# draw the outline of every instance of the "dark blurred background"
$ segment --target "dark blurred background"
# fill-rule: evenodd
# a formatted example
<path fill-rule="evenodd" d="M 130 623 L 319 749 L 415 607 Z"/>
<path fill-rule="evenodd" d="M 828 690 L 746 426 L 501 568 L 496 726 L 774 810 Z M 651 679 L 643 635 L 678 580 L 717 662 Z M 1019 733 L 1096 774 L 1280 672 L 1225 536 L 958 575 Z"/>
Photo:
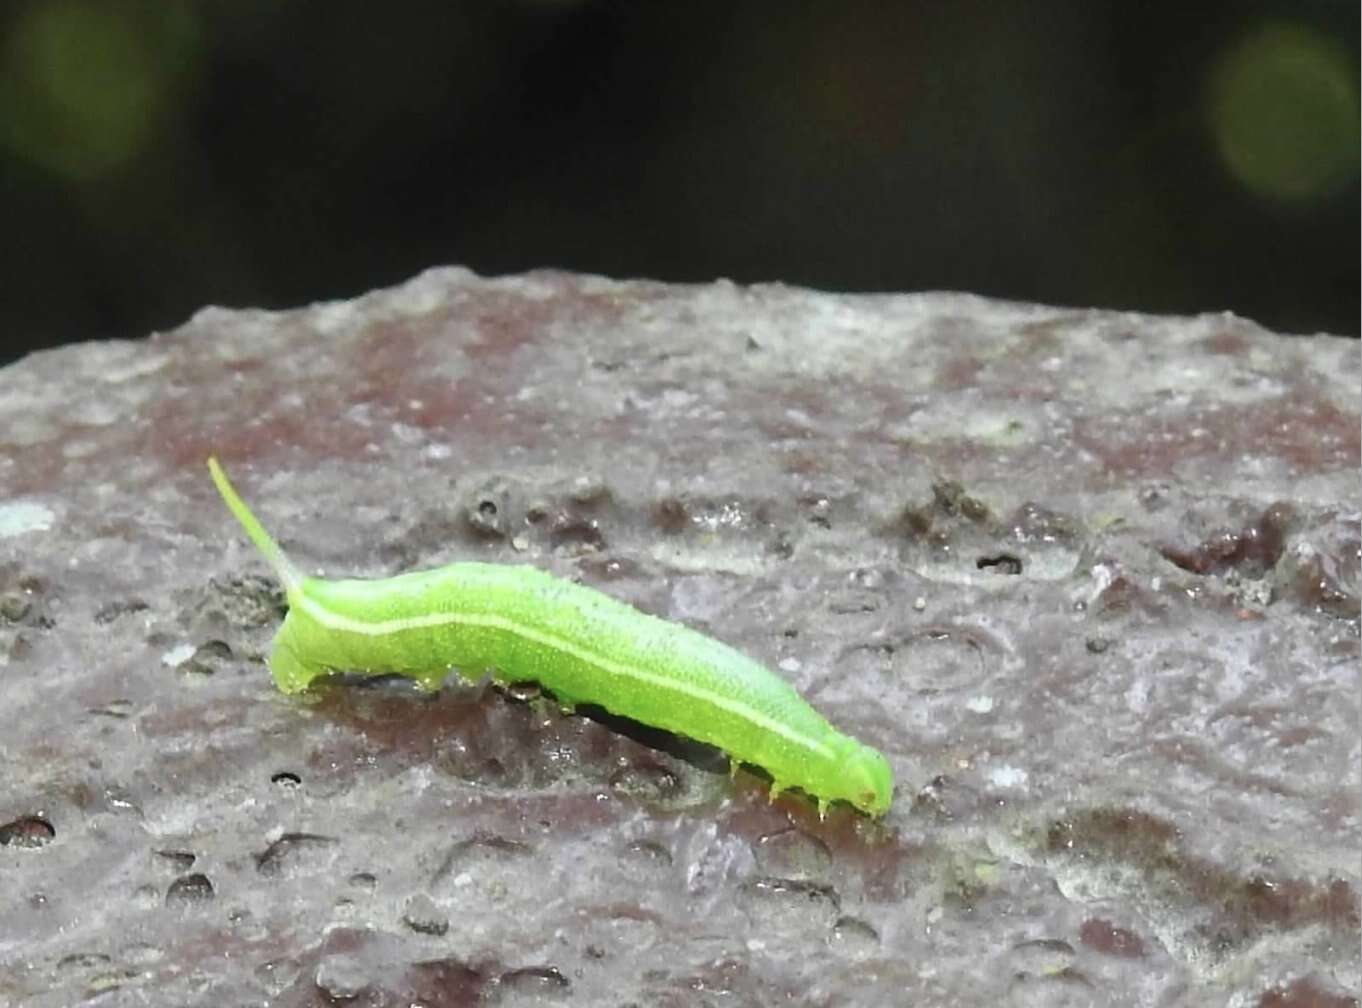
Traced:
<path fill-rule="evenodd" d="M 37 346 L 173 328 L 204 304 L 280 307 L 359 294 L 443 263 L 495 274 L 541 266 L 677 281 L 772 280 L 842 291 L 955 289 L 1030 301 L 1184 313 L 1228 309 L 1285 332 L 1359 331 L 1359 3 L 1299 0 L 1159 3 L 948 0 L 891 3 L 703 2 L 370 2 L 7 0 L 0 9 L 0 203 L 6 242 L 0 290 L 0 361 Z"/>

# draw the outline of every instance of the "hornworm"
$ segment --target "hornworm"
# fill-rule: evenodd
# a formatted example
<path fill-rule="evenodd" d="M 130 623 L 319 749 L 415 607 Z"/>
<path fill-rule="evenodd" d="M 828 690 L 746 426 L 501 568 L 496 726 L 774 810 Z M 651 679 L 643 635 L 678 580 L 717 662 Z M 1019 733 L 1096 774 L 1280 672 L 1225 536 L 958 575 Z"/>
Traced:
<path fill-rule="evenodd" d="M 881 752 L 837 731 L 782 678 L 730 647 L 682 625 L 647 615 L 594 589 L 554 577 L 533 567 L 467 562 L 380 579 L 325 580 L 302 575 L 237 494 L 215 458 L 207 464 L 221 497 L 282 581 L 289 608 L 268 659 L 275 683 L 286 694 L 304 690 L 318 677 L 332 671 L 403 674 L 430 691 L 438 688 L 453 668 L 474 680 L 489 670 L 501 682 L 535 681 L 550 690 L 565 709 L 587 702 L 624 717 L 717 746 L 729 755 L 734 773 L 741 761 L 760 767 L 771 775 L 771 800 L 788 788 L 799 788 L 815 799 L 821 816 L 832 801 L 843 800 L 873 817 L 886 813 L 893 795 L 892 771 Z"/>

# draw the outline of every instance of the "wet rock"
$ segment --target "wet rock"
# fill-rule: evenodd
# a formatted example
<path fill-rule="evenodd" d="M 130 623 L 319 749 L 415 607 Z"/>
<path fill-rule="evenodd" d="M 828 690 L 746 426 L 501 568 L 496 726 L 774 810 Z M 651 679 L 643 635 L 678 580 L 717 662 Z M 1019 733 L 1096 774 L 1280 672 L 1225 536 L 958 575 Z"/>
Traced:
<path fill-rule="evenodd" d="M 1228 315 L 1167 318 L 1011 304 L 952 294 L 846 297 L 771 285 L 675 287 L 544 272 L 498 280 L 438 269 L 391 290 L 288 312 L 206 310 L 178 329 L 143 341 L 92 343 L 34 355 L 1 371 L 0 480 L 0 876 L 0 944 L 43 966 L 5 977 L 0 1002 L 65 1004 L 126 994 L 153 1004 L 312 1003 L 957 1004 L 1343 1004 L 1357 986 L 1362 829 L 1356 756 L 1362 367 L 1355 342 L 1322 336 L 1288 340 Z M 564 717 L 551 691 L 486 689 L 476 667 L 423 694 L 404 680 L 330 678 L 297 697 L 277 692 L 265 667 L 285 594 L 217 500 L 202 465 L 219 455 L 266 525 L 305 573 L 374 578 L 457 560 L 529 564 L 699 629 L 778 670 L 838 728 L 885 750 L 897 777 L 896 801 L 881 822 L 834 805 L 826 819 L 797 791 L 770 805 L 759 766 L 728 777 L 726 755 L 590 707 Z"/>

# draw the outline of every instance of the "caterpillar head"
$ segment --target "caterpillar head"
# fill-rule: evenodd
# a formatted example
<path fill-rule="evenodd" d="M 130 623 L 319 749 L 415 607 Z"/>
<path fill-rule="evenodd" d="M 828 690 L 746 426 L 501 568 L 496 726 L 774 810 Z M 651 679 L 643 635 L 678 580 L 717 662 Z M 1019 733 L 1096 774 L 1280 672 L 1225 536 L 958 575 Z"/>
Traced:
<path fill-rule="evenodd" d="M 879 817 L 889 809 L 893 795 L 893 773 L 885 757 L 878 750 L 847 737 L 839 768 L 837 793 L 828 797 L 844 800 L 872 817 Z"/>

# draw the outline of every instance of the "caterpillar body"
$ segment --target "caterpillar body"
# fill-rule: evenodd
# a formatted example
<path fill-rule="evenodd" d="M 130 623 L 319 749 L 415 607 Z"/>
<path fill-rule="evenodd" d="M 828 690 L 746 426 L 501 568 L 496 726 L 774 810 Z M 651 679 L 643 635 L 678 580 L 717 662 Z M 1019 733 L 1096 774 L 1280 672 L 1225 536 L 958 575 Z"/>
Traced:
<path fill-rule="evenodd" d="M 535 681 L 548 688 L 566 708 L 587 702 L 624 717 L 717 746 L 729 755 L 735 773 L 740 761 L 760 767 L 772 776 L 771 799 L 790 787 L 814 797 L 822 816 L 831 802 L 842 800 L 873 817 L 883 815 L 892 801 L 893 773 L 881 752 L 837 731 L 782 678 L 729 646 L 681 625 L 648 615 L 596 590 L 554 577 L 533 567 L 467 562 L 380 579 L 327 580 L 302 575 L 240 498 L 215 459 L 208 459 L 210 474 L 225 503 L 283 582 L 289 610 L 273 642 L 269 663 L 276 686 L 288 694 L 304 690 L 317 678 L 333 671 L 402 674 L 433 690 L 455 669 L 475 680 L 488 671 L 500 682 Z"/>

